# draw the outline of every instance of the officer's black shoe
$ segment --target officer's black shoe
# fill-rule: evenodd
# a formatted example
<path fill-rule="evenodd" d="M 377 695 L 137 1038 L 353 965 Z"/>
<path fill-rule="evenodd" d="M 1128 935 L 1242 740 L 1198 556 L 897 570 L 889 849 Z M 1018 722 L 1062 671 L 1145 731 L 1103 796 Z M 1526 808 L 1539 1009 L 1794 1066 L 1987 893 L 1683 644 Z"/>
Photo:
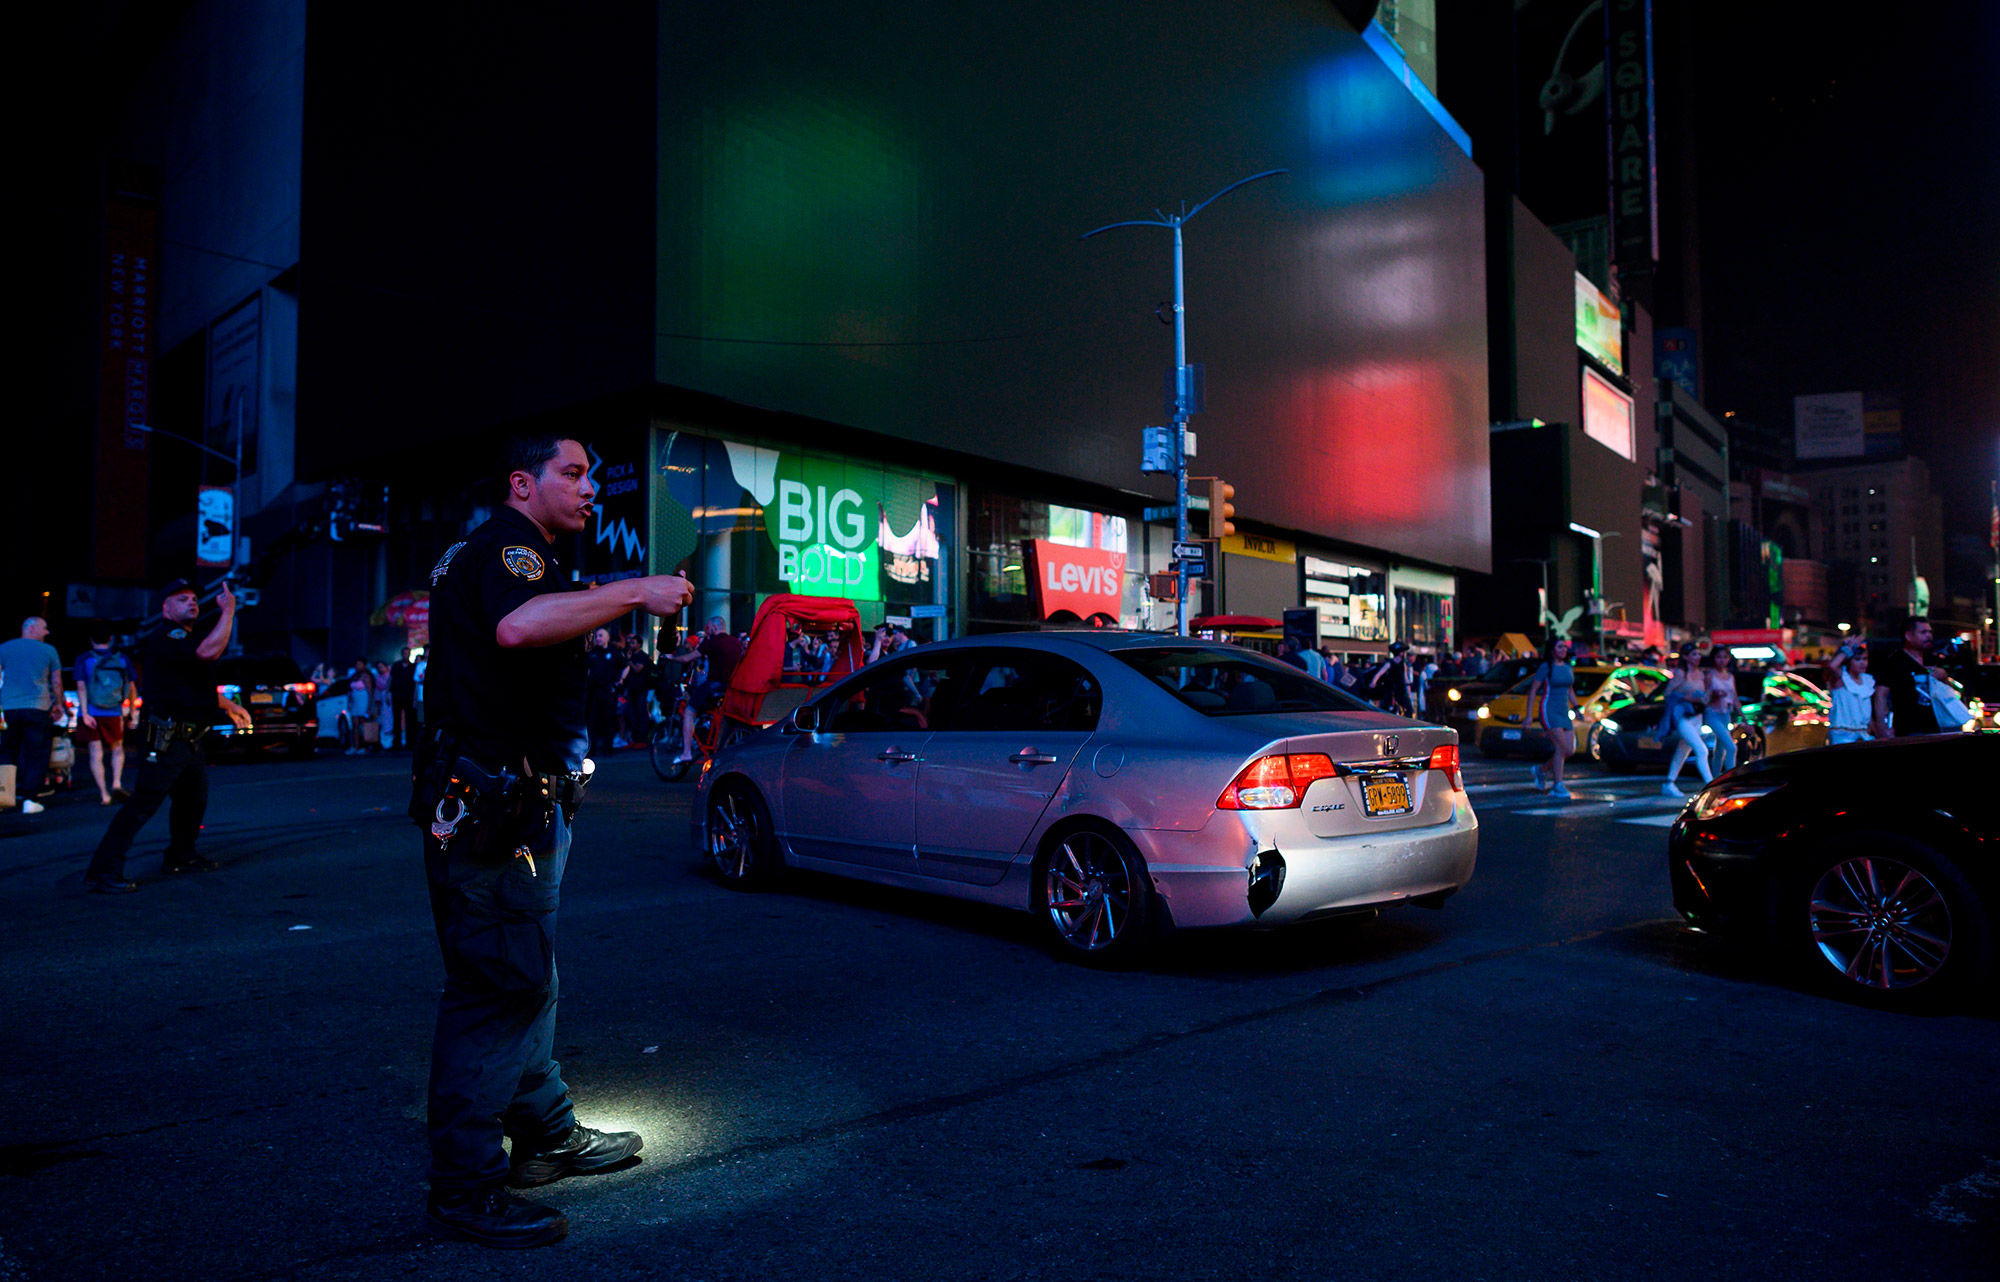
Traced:
<path fill-rule="evenodd" d="M 428 1217 L 433 1225 L 444 1232 L 484 1246 L 501 1249 L 525 1249 L 551 1244 L 565 1237 L 569 1224 L 560 1210 L 530 1202 L 497 1187 L 460 1191 L 431 1191 L 427 1201 Z"/>
<path fill-rule="evenodd" d="M 577 1124 L 559 1142 L 538 1148 L 517 1145 L 511 1159 L 508 1183 L 516 1187 L 537 1187 L 568 1176 L 600 1173 L 621 1167 L 633 1160 L 643 1146 L 643 1137 L 635 1132 L 605 1133 Z"/>
<path fill-rule="evenodd" d="M 123 893 L 136 891 L 138 887 L 136 883 L 122 878 L 105 875 L 94 875 L 85 877 L 85 886 L 89 891 L 97 893 Z"/>
<path fill-rule="evenodd" d="M 190 855 L 168 860 L 163 864 L 163 870 L 168 873 L 206 872 L 220 869 L 221 865 L 217 861 L 198 855 Z"/>

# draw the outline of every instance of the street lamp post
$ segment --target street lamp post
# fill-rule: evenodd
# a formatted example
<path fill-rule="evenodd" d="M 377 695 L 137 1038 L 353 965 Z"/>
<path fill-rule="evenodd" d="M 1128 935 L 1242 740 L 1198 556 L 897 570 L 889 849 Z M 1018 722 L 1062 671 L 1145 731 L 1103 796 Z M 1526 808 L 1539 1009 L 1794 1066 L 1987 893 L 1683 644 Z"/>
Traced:
<path fill-rule="evenodd" d="M 1175 479 L 1176 542 L 1187 542 L 1190 537 L 1188 509 L 1186 437 L 1188 419 L 1192 412 L 1193 379 L 1186 358 L 1183 247 L 1183 225 L 1227 193 L 1264 178 L 1290 172 L 1286 168 L 1264 171 L 1229 184 L 1190 209 L 1169 216 L 1158 212 L 1153 220 L 1126 220 L 1102 226 L 1083 234 L 1084 241 L 1113 228 L 1143 226 L 1170 228 L 1173 238 L 1173 311 L 1175 366 L 1174 413 L 1172 451 Z M 1188 634 L 1188 593 L 1189 575 L 1186 562 L 1176 556 L 1177 594 L 1176 613 L 1178 634 Z"/>
<path fill-rule="evenodd" d="M 232 465 L 232 480 L 230 514 L 230 567 L 233 572 L 237 562 L 238 533 L 240 529 L 239 506 L 241 499 L 243 432 L 243 400 L 238 395 L 234 408 L 234 454 L 227 454 L 193 438 L 144 424 L 128 424 L 131 430 L 175 440 Z"/>

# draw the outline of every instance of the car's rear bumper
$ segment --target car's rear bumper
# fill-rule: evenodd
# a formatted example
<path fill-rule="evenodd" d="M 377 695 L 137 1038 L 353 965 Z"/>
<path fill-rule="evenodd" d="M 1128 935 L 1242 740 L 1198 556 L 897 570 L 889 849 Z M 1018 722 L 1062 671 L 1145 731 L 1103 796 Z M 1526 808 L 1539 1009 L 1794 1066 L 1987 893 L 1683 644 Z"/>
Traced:
<path fill-rule="evenodd" d="M 1317 839 L 1299 830 L 1274 839 L 1220 813 L 1200 832 L 1128 831 L 1146 860 L 1154 883 L 1177 927 L 1275 926 L 1447 895 L 1464 886 L 1472 876 L 1477 852 L 1478 822 L 1464 794 L 1456 794 L 1449 820 L 1439 824 Z M 1273 900 L 1259 912 L 1252 904 L 1252 862 L 1274 852 L 1282 862 L 1282 881 Z"/>
<path fill-rule="evenodd" d="M 204 739 L 208 747 L 250 749 L 264 747 L 295 746 L 301 742 L 313 742 L 317 737 L 317 726 L 312 723 L 271 723 L 257 725 L 246 731 L 232 725 L 211 727 Z"/>

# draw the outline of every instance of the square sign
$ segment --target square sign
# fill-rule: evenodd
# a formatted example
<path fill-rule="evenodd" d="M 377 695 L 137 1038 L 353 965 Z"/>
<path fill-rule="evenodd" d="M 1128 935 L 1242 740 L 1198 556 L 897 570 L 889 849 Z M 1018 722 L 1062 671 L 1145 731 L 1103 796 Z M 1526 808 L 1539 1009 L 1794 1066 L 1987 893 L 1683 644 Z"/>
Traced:
<path fill-rule="evenodd" d="M 1174 542 L 1173 547 L 1173 559 L 1178 560 L 1196 561 L 1205 559 L 1206 548 L 1202 542 Z"/>
<path fill-rule="evenodd" d="M 226 486 L 201 486 L 198 493 L 196 532 L 196 558 L 199 565 L 206 567 L 227 567 L 234 563 L 235 538 L 233 489 Z"/>

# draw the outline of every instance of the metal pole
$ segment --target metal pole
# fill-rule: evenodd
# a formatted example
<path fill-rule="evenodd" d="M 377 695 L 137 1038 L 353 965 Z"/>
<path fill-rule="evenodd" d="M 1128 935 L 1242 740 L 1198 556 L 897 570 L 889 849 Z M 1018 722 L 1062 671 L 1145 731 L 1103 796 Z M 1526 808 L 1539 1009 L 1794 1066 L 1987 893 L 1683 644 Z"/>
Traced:
<path fill-rule="evenodd" d="M 1173 304 L 1175 351 L 1175 405 L 1173 454 L 1175 462 L 1176 511 L 1176 540 L 1184 542 L 1190 538 L 1186 449 L 1186 425 L 1189 415 L 1188 395 L 1189 385 L 1186 356 L 1182 217 L 1171 218 L 1173 237 Z M 1177 559 L 1178 588 L 1176 608 L 1177 634 L 1187 636 L 1189 617 L 1188 601 L 1190 578 L 1185 562 Z"/>
<path fill-rule="evenodd" d="M 1183 225 L 1216 200 L 1245 185 L 1269 177 L 1289 173 L 1287 169 L 1273 169 L 1254 174 L 1225 186 L 1189 210 L 1184 204 L 1180 213 L 1170 216 L 1156 211 L 1156 219 L 1120 221 L 1093 229 L 1080 238 L 1086 240 L 1117 227 L 1152 226 L 1171 228 L 1174 238 L 1174 288 L 1175 372 L 1173 442 L 1176 502 L 1176 540 L 1188 541 L 1189 535 L 1186 453 L 1186 425 L 1191 411 L 1184 322 Z M 1188 571 L 1177 557 L 1177 633 L 1188 634 Z"/>
<path fill-rule="evenodd" d="M 239 393 L 235 403 L 234 446 L 234 467 L 232 480 L 230 571 L 232 575 L 237 567 L 241 535 L 241 509 L 243 501 L 243 486 L 242 465 L 244 422 L 243 397 Z"/>

